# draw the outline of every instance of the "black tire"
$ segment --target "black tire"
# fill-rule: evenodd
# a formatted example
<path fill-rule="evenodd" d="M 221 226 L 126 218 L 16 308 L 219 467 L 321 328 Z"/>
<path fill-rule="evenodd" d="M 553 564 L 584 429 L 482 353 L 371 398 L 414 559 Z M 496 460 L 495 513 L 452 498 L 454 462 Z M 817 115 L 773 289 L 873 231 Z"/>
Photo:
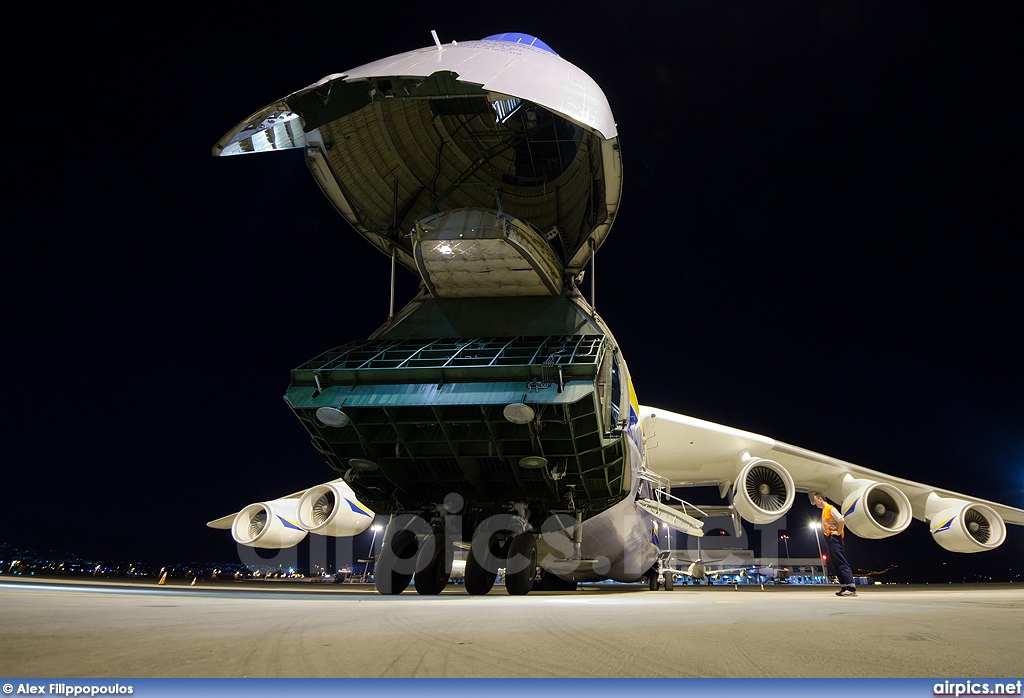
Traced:
<path fill-rule="evenodd" d="M 659 589 L 658 578 L 658 574 L 656 570 L 652 570 L 652 571 L 648 573 L 649 583 L 649 587 L 650 591 L 656 591 Z"/>
<path fill-rule="evenodd" d="M 674 575 L 670 572 L 665 572 L 664 577 L 664 591 L 672 591 L 674 587 Z"/>
<path fill-rule="evenodd" d="M 441 534 L 436 534 L 432 536 L 432 543 L 428 541 L 421 545 L 418 553 L 414 580 L 416 592 L 422 595 L 436 595 L 441 593 L 448 583 L 451 573 L 451 556 L 446 555 L 447 551 L 445 536 Z"/>
<path fill-rule="evenodd" d="M 526 532 L 513 537 L 508 553 L 505 581 L 506 591 L 511 595 L 525 595 L 531 592 L 538 565 L 538 556 L 536 539 L 532 533 Z M 513 568 L 509 572 L 509 566 Z"/>
<path fill-rule="evenodd" d="M 486 534 L 475 538 L 468 553 L 464 579 L 466 591 L 471 595 L 485 595 L 490 592 L 494 585 L 497 572 L 497 560 L 492 551 L 497 545 L 492 543 L 491 537 Z M 486 551 L 478 555 L 477 551 Z M 494 569 L 488 569 L 492 564 Z M 483 558 L 482 562 L 477 558 Z"/>
<path fill-rule="evenodd" d="M 389 542 L 384 545 L 379 556 L 374 574 L 374 585 L 379 594 L 396 595 L 402 593 L 407 587 L 413 576 L 411 560 L 415 557 L 418 551 L 418 546 L 415 535 L 412 530 L 402 530 L 395 534 Z"/>

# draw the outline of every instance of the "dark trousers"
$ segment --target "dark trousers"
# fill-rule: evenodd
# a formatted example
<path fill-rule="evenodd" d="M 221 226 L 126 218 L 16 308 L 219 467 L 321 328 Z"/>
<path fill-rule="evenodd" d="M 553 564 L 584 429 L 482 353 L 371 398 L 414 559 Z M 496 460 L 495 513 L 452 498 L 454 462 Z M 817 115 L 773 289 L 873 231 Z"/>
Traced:
<path fill-rule="evenodd" d="M 826 537 L 827 547 L 833 565 L 837 572 L 842 587 L 855 588 L 851 568 L 846 558 L 845 549 L 843 538 L 837 535 L 831 535 Z"/>

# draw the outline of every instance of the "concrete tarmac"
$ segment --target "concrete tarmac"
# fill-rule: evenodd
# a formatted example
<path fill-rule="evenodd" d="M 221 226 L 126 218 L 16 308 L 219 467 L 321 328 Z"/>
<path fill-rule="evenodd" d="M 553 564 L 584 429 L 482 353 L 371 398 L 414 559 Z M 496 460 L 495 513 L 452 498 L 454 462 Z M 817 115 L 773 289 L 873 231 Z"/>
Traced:
<path fill-rule="evenodd" d="M 833 588 L 793 587 L 678 587 L 673 592 L 650 592 L 638 587 L 612 586 L 511 597 L 499 586 L 486 597 L 470 597 L 458 586 L 437 597 L 423 597 L 410 590 L 397 597 L 378 596 L 369 586 L 204 584 L 188 586 L 0 581 L 0 677 L 714 677 L 1023 677 L 1024 669 L 1024 585 L 863 587 L 856 598 L 836 598 Z"/>

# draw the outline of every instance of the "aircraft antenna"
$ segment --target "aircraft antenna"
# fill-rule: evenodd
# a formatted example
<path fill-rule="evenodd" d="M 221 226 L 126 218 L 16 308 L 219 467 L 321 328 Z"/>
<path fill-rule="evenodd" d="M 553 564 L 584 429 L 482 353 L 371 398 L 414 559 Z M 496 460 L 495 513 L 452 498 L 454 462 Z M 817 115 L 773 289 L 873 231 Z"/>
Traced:
<path fill-rule="evenodd" d="M 431 31 L 431 35 L 436 46 L 439 52 L 443 51 L 442 46 L 436 31 L 432 29 Z"/>

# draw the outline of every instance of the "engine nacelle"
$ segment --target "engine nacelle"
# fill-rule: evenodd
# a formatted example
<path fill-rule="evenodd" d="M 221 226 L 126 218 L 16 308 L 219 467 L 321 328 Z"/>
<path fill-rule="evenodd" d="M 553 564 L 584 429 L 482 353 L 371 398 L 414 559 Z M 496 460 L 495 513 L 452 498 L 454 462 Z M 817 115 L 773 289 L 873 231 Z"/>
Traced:
<path fill-rule="evenodd" d="M 908 497 L 898 488 L 892 485 L 860 479 L 855 479 L 848 475 L 843 483 L 844 497 L 841 509 L 842 514 L 845 519 L 845 527 L 860 537 L 871 539 L 881 539 L 900 533 L 908 527 L 912 519 L 912 508 Z"/>
<path fill-rule="evenodd" d="M 375 513 L 359 502 L 350 486 L 344 480 L 340 479 L 308 489 L 298 500 L 297 517 L 300 526 L 310 532 L 336 537 L 353 536 L 365 531 L 374 520 Z"/>
<path fill-rule="evenodd" d="M 755 524 L 766 524 L 776 520 L 787 513 L 794 502 L 795 488 L 793 478 L 781 464 L 767 459 L 756 458 L 744 464 L 738 473 L 732 488 L 732 496 L 733 504 L 743 519 Z"/>
<path fill-rule="evenodd" d="M 926 515 L 933 538 L 942 547 L 953 552 L 965 553 L 980 552 L 994 549 L 1004 542 L 1006 535 L 1006 527 L 1001 517 L 992 509 L 986 505 L 950 498 L 946 498 L 930 493 L 926 506 Z"/>
<path fill-rule="evenodd" d="M 291 498 L 251 504 L 236 514 L 231 527 L 232 536 L 236 542 L 251 547 L 275 549 L 287 548 L 295 545 L 305 538 L 307 532 L 297 522 L 296 510 L 299 499 Z"/>

